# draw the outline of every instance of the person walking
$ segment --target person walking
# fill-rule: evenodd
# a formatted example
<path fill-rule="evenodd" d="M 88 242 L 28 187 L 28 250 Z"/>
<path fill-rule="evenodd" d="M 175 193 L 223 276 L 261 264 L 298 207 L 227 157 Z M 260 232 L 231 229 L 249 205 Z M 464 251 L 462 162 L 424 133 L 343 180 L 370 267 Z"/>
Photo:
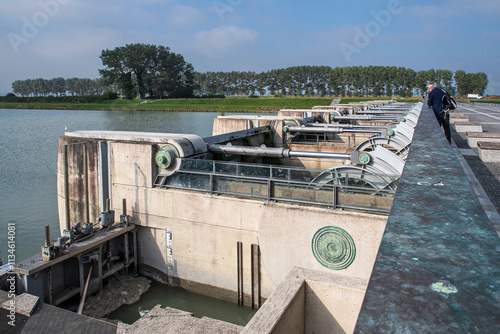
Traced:
<path fill-rule="evenodd" d="M 444 111 L 442 102 L 445 92 L 441 89 L 436 87 L 436 82 L 429 82 L 427 86 L 429 91 L 428 102 L 428 106 L 433 108 L 434 113 L 441 128 L 442 126 L 447 140 L 451 145 L 450 117 L 449 112 Z"/>

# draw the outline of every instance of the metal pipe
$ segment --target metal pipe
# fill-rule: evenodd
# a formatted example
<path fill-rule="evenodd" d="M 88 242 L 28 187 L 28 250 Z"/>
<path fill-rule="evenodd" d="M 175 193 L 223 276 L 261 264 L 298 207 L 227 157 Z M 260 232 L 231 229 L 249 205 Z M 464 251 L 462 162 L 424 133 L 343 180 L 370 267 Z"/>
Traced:
<path fill-rule="evenodd" d="M 84 170 L 84 180 L 85 196 L 84 201 L 85 201 L 84 205 L 85 211 L 85 222 L 88 223 L 90 222 L 89 203 L 89 187 L 88 174 L 89 176 L 88 169 L 88 152 L 87 147 L 85 143 L 83 143 L 83 156 L 84 160 L 83 164 Z"/>
<path fill-rule="evenodd" d="M 373 125 L 364 125 L 344 124 L 340 124 L 334 123 L 336 124 L 330 123 L 307 123 L 306 125 L 307 127 L 326 128 L 332 128 L 339 127 L 345 129 L 385 129 L 386 127 L 387 126 Z"/>
<path fill-rule="evenodd" d="M 259 245 L 255 244 L 251 244 L 251 275 L 252 297 L 252 308 L 256 309 L 260 308 L 261 287 L 260 278 L 260 256 Z"/>
<path fill-rule="evenodd" d="M 243 301 L 244 296 L 243 291 L 243 247 L 242 242 L 237 242 L 237 269 L 238 291 L 238 303 L 239 305 L 243 305 L 244 299 Z"/>
<path fill-rule="evenodd" d="M 260 156 L 264 156 L 280 158 L 297 157 L 311 157 L 316 158 L 339 159 L 343 160 L 350 159 L 351 154 L 347 153 L 314 152 L 304 151 L 293 151 L 289 149 L 281 148 L 269 148 L 245 146 L 213 145 L 209 145 L 209 151 L 213 153 L 228 153 L 238 155 Z"/>
<path fill-rule="evenodd" d="M 79 306 L 77 314 L 82 314 L 83 309 L 87 292 L 88 287 L 91 275 L 92 269 L 92 262 L 91 262 L 89 271 L 87 279 L 85 283 L 85 284 L 81 300 Z"/>
<path fill-rule="evenodd" d="M 290 151 L 289 154 L 290 157 L 303 157 L 318 158 L 335 159 L 346 160 L 350 160 L 351 158 L 351 154 L 349 153 L 341 153 L 319 152 L 297 151 Z"/>
<path fill-rule="evenodd" d="M 313 133 L 381 133 L 381 131 L 380 130 L 360 129 L 347 129 L 339 127 L 324 128 L 320 129 L 316 127 L 304 127 L 290 126 L 286 126 L 288 127 L 284 127 L 284 131 L 286 132 L 290 132 Z"/>
<path fill-rule="evenodd" d="M 65 210 L 65 224 L 66 230 L 70 230 L 71 226 L 70 225 L 70 209 L 69 188 L 69 174 L 68 167 L 69 169 L 68 162 L 68 149 L 67 145 L 64 145 L 63 148 L 64 173 L 64 188 Z"/>
<path fill-rule="evenodd" d="M 372 110 L 368 110 L 360 111 L 356 112 L 356 114 L 371 114 L 375 115 L 382 114 L 405 114 L 406 112 L 406 110 L 396 110 L 392 111 L 384 110 L 376 110 L 370 109 Z"/>
<path fill-rule="evenodd" d="M 248 146 L 219 145 L 212 144 L 208 146 L 208 150 L 212 153 L 237 154 L 235 155 L 265 156 L 268 157 L 280 158 L 287 157 L 289 149 L 283 148 L 254 147 Z"/>
<path fill-rule="evenodd" d="M 126 201 L 125 197 L 123 200 L 122 198 L 122 215 L 125 216 L 127 215 Z"/>
<path fill-rule="evenodd" d="M 397 116 L 387 116 L 367 115 L 349 115 L 347 116 L 332 116 L 331 119 L 334 120 L 338 121 L 347 120 L 397 120 L 401 117 Z"/>
<path fill-rule="evenodd" d="M 50 239 L 50 225 L 45 225 L 45 247 L 50 247 L 51 240 Z"/>

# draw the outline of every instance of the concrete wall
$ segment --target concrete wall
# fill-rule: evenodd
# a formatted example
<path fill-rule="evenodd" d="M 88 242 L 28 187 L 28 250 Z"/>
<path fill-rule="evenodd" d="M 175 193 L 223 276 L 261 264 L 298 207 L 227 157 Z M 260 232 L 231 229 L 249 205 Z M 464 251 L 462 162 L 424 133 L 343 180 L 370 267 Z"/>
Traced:
<path fill-rule="evenodd" d="M 243 242 L 244 291 L 247 295 L 246 303 L 250 302 L 247 294 L 251 291 L 250 244 L 259 244 L 261 254 L 261 289 L 263 298 L 267 298 L 294 265 L 329 273 L 333 272 L 319 263 L 314 256 L 311 246 L 313 236 L 321 228 L 332 225 L 342 228 L 350 234 L 356 244 L 356 257 L 352 265 L 338 274 L 353 278 L 369 279 L 387 217 L 363 213 L 336 211 L 324 208 L 211 195 L 192 191 L 156 189 L 152 188 L 154 174 L 152 170 L 152 143 L 110 142 L 111 167 L 112 207 L 119 215 L 123 198 L 127 200 L 128 214 L 132 216 L 132 223 L 142 226 L 139 235 L 139 262 L 159 275 L 166 274 L 166 229 L 172 230 L 172 245 L 173 275 L 178 281 L 187 282 L 194 289 L 203 292 L 218 290 L 230 293 L 225 295 L 234 298 L 237 290 L 237 242 Z M 65 204 L 59 190 L 60 207 Z"/>
<path fill-rule="evenodd" d="M 295 266 L 254 316 L 243 330 L 241 334 L 258 333 L 326 333 L 337 334 L 352 333 L 354 329 L 364 296 L 367 280 L 349 278 L 335 273 L 325 273 Z"/>
<path fill-rule="evenodd" d="M 342 282 L 345 284 L 338 284 L 341 282 L 330 282 L 306 281 L 305 287 L 306 291 L 305 312 L 305 333 L 353 333 L 357 318 L 360 311 L 364 296 L 365 290 L 362 286 L 354 287 L 352 282 Z"/>

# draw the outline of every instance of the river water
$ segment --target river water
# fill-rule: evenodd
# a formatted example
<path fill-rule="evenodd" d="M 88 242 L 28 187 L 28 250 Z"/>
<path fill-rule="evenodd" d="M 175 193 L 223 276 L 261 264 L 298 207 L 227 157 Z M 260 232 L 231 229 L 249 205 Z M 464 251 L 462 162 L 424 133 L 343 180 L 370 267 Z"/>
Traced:
<path fill-rule="evenodd" d="M 10 110 L 0 109 L 0 257 L 6 265 L 8 258 L 8 231 L 15 226 L 15 243 L 12 243 L 15 254 L 15 262 L 19 262 L 39 252 L 44 241 L 44 225 L 50 225 L 52 241 L 59 236 L 59 229 L 56 190 L 57 154 L 59 137 L 64 134 L 66 127 L 69 131 L 86 130 L 110 130 L 179 133 L 196 134 L 202 137 L 211 136 L 213 120 L 219 113 L 143 111 L 33 110 Z M 175 300 L 183 300 L 182 291 L 177 292 Z M 239 310 L 237 317 L 247 319 L 248 315 L 243 316 Z M 161 286 L 155 285 L 153 290 L 161 291 Z M 224 320 L 241 323 L 238 319 Z M 167 306 L 169 301 L 162 301 L 162 305 Z M 198 315 L 205 315 L 201 312 L 197 311 Z M 190 295 L 184 297 L 190 299 Z M 12 241 L 13 232 L 10 236 Z"/>

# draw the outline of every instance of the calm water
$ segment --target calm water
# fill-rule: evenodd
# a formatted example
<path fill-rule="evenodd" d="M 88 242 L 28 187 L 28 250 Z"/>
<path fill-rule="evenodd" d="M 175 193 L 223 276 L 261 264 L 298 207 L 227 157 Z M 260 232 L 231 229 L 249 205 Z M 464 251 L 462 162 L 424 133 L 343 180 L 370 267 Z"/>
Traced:
<path fill-rule="evenodd" d="M 200 318 L 204 316 L 229 322 L 245 326 L 252 317 L 256 311 L 248 307 L 243 307 L 236 304 L 189 292 L 183 289 L 176 287 L 172 287 L 153 281 L 149 290 L 142 296 L 139 302 L 129 305 L 124 305 L 117 310 L 109 314 L 107 318 L 112 319 L 118 319 L 126 323 L 131 324 L 140 318 L 138 310 L 140 306 L 142 310 L 149 310 L 160 303 L 163 307 L 167 306 L 193 313 L 194 316 Z"/>
<path fill-rule="evenodd" d="M 74 111 L 42 110 L 8 110 L 0 109 L 0 258 L 7 263 L 7 235 L 9 222 L 16 225 L 15 244 L 16 263 L 40 252 L 44 239 L 44 225 L 51 225 L 51 240 L 56 239 L 59 235 L 59 229 L 56 190 L 57 153 L 59 136 L 63 135 L 66 126 L 70 131 L 83 130 L 113 130 L 159 132 L 196 134 L 202 137 L 211 136 L 213 120 L 219 113 L 137 111 Z M 157 304 L 169 305 L 167 301 L 158 299 L 153 306 Z M 163 292 L 156 295 L 165 297 L 173 292 Z M 175 299 L 182 300 L 177 291 Z"/>

